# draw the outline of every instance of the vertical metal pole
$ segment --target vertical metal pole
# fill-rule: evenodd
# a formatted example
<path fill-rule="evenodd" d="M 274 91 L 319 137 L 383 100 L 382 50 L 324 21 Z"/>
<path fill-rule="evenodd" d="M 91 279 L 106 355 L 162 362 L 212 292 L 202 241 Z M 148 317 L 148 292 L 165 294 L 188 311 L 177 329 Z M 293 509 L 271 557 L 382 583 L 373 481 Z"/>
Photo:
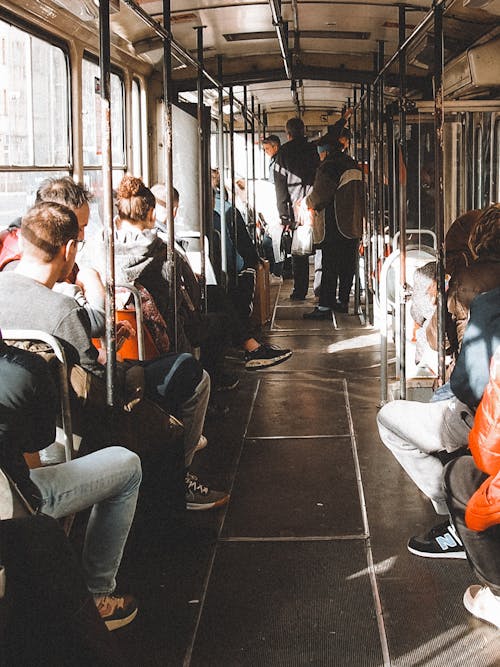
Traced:
<path fill-rule="evenodd" d="M 400 97 L 399 126 L 399 204 L 400 258 L 400 282 L 399 335 L 399 360 L 400 382 L 400 399 L 406 399 L 406 306 L 407 292 L 406 269 L 406 176 L 407 155 L 405 98 L 406 92 L 406 53 L 402 52 L 399 55 L 399 75 Z M 405 40 L 405 6 L 399 6 L 399 47 Z"/>
<path fill-rule="evenodd" d="M 365 109 L 366 113 L 365 123 L 366 127 L 367 174 L 367 206 L 366 210 L 367 220 L 367 260 L 371 276 L 376 275 L 377 268 L 373 250 L 373 159 L 372 146 L 373 142 L 372 129 L 372 85 L 368 84 L 366 90 L 366 105 Z M 370 313 L 371 319 L 371 323 L 374 314 Z"/>
<path fill-rule="evenodd" d="M 367 175 L 365 165 L 367 165 L 366 152 L 366 108 L 365 85 L 362 83 L 360 92 L 361 96 L 361 116 L 360 120 L 361 146 L 362 175 L 365 193 L 365 216 L 363 234 L 364 262 L 365 286 L 365 319 L 373 325 L 373 317 L 370 308 L 371 302 L 370 298 L 371 292 L 370 269 L 369 237 L 368 222 L 368 196 Z"/>
<path fill-rule="evenodd" d="M 354 313 L 358 315 L 362 314 L 360 310 L 360 272 L 359 270 L 360 266 L 359 244 L 356 258 L 355 271 L 355 282 L 354 305 Z M 353 124 L 353 139 L 351 143 L 351 154 L 357 162 L 357 120 L 356 113 L 354 113 Z M 356 108 L 357 100 L 357 90 L 355 87 L 353 100 L 354 104 L 354 108 Z M 350 98 L 347 105 L 350 109 Z"/>
<path fill-rule="evenodd" d="M 205 244 L 206 223 L 205 219 L 206 211 L 206 177 L 204 123 L 203 77 L 204 58 L 203 55 L 203 31 L 205 26 L 198 26 L 194 29 L 197 31 L 197 58 L 198 62 L 197 83 L 197 111 L 199 140 L 198 144 L 199 148 L 199 189 L 200 193 L 199 210 L 199 216 L 201 264 L 201 270 L 200 283 L 202 291 L 205 310 L 206 310 L 206 267 Z"/>
<path fill-rule="evenodd" d="M 175 253 L 175 235 L 173 209 L 173 164 L 172 143 L 173 139 L 172 122 L 172 103 L 173 99 L 172 80 L 171 45 L 171 22 L 170 18 L 171 6 L 170 0 L 163 0 L 163 25 L 169 36 L 163 43 L 163 79 L 164 101 L 164 153 L 166 201 L 168 240 L 167 253 L 167 264 L 169 291 L 169 301 L 168 306 L 169 320 L 173 327 L 172 336 L 175 352 L 178 348 L 178 338 L 176 274 Z"/>
<path fill-rule="evenodd" d="M 256 167 L 255 144 L 255 104 L 254 95 L 251 98 L 251 111 L 252 115 L 251 122 L 251 134 L 252 138 L 251 143 L 252 149 L 251 153 L 252 181 L 252 197 L 253 219 L 253 226 L 254 224 L 253 233 L 254 245 L 257 246 L 257 218 L 256 203 L 255 180 L 256 175 L 255 172 Z M 248 189 L 247 191 L 247 199 L 248 197 Z"/>
<path fill-rule="evenodd" d="M 245 149 L 245 163 L 246 167 L 245 178 L 246 202 L 245 208 L 246 214 L 246 224 L 248 228 L 249 222 L 249 211 L 248 192 L 249 170 L 248 140 L 248 117 L 247 119 L 248 111 L 247 86 L 244 86 L 243 90 L 244 94 L 244 127 Z M 235 237 L 237 234 L 237 230 L 235 227 Z"/>
<path fill-rule="evenodd" d="M 443 157 L 444 151 L 444 106 L 443 83 L 444 56 L 443 19 L 443 4 L 434 5 L 434 91 L 435 107 L 434 112 L 435 134 L 435 227 L 438 253 L 437 276 L 437 286 L 438 300 L 437 304 L 438 368 L 438 380 L 440 384 L 444 383 L 446 367 L 445 360 L 445 276 L 444 267 L 445 251 L 444 228 L 444 161 Z"/>
<path fill-rule="evenodd" d="M 378 156 L 377 189 L 377 263 L 383 263 L 384 259 L 385 219 L 385 196 L 384 173 L 384 122 L 383 118 L 384 84 L 384 77 L 382 76 L 378 83 L 376 103 L 377 107 L 377 137 L 378 147 L 377 152 Z M 380 39 L 378 51 L 378 72 L 384 67 L 384 42 Z"/>
<path fill-rule="evenodd" d="M 223 90 L 222 85 L 218 91 L 219 122 L 218 133 L 218 147 L 219 159 L 218 163 L 220 178 L 220 209 L 219 209 L 221 225 L 221 262 L 223 286 L 227 283 L 227 247 L 226 245 L 227 231 L 225 197 L 225 159 L 224 136 Z M 222 56 L 218 56 L 218 74 L 219 80 L 222 84 Z"/>
<path fill-rule="evenodd" d="M 231 221 L 230 219 L 231 228 L 235 237 L 237 233 L 236 229 L 236 202 L 235 179 L 235 162 L 234 139 L 234 91 L 231 85 L 229 98 L 230 108 L 230 172 L 231 194 Z M 235 275 L 237 276 L 236 264 L 232 268 Z"/>
<path fill-rule="evenodd" d="M 106 254 L 105 317 L 107 363 L 106 368 L 106 399 L 108 407 L 114 407 L 115 403 L 116 377 L 116 344 L 115 321 L 115 279 L 114 246 L 113 202 L 112 189 L 111 114 L 110 55 L 109 0 L 103 0 L 99 3 L 100 69 L 101 125 L 102 149 L 102 181 L 103 203 L 103 221 Z"/>

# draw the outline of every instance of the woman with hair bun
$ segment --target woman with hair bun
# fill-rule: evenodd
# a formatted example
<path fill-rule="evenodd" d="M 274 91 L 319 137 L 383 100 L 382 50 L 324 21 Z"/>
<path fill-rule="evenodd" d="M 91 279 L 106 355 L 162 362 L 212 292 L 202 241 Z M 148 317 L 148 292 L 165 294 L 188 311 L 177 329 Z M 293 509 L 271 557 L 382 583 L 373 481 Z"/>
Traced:
<path fill-rule="evenodd" d="M 188 471 L 195 453 L 207 443 L 202 433 L 210 392 L 210 376 L 189 352 L 165 354 L 154 360 L 143 362 L 146 384 L 146 392 L 150 399 L 184 422 L 184 449 L 186 473 L 185 481 L 187 509 L 204 510 L 223 505 L 230 499 L 227 493 L 214 490 L 201 483 L 197 476 Z M 154 230 L 155 216 L 155 197 L 139 178 L 126 175 L 118 186 L 116 204 L 118 216 L 115 222 L 115 274 L 117 283 L 139 283 L 149 292 L 161 314 L 166 319 L 169 294 L 166 269 L 167 247 Z M 94 267 L 103 275 L 104 264 L 102 254 L 103 246 L 102 242 L 95 244 L 88 256 L 100 265 Z"/>

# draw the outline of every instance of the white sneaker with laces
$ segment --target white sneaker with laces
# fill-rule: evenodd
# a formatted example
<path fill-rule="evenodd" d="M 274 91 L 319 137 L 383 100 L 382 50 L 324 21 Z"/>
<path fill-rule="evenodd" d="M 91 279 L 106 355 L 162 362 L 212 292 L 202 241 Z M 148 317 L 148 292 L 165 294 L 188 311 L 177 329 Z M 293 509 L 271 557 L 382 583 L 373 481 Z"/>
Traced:
<path fill-rule="evenodd" d="M 500 597 L 495 596 L 492 592 L 489 587 L 477 585 L 471 585 L 465 592 L 463 599 L 464 606 L 471 614 L 478 618 L 488 622 L 500 629 Z"/>

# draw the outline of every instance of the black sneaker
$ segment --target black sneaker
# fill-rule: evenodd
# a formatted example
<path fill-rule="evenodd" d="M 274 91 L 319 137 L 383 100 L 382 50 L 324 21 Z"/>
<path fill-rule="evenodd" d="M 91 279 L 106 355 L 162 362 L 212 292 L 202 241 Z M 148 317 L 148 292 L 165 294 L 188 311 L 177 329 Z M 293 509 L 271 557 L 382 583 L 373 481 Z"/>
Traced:
<path fill-rule="evenodd" d="M 315 307 L 313 311 L 303 314 L 303 319 L 310 320 L 328 320 L 332 321 L 332 315 L 330 309 L 326 310 L 322 310 L 317 307 Z"/>
<path fill-rule="evenodd" d="M 258 348 L 251 352 L 245 352 L 245 369 L 254 370 L 268 367 L 276 365 L 285 361 L 292 356 L 292 351 L 288 349 L 283 349 L 270 345 L 262 343 Z"/>
<path fill-rule="evenodd" d="M 119 596 L 112 593 L 107 595 L 94 597 L 95 604 L 101 617 L 110 631 L 115 630 L 128 624 L 136 617 L 138 610 L 137 604 L 134 598 L 129 595 Z"/>
<path fill-rule="evenodd" d="M 185 479 L 185 486 L 186 508 L 189 510 L 207 510 L 225 505 L 229 500 L 229 493 L 212 490 L 207 486 L 201 483 L 195 474 L 188 472 Z"/>
<path fill-rule="evenodd" d="M 215 378 L 215 391 L 229 391 L 235 389 L 239 385 L 240 379 L 235 375 L 222 373 Z"/>
<path fill-rule="evenodd" d="M 454 526 L 447 521 L 432 528 L 424 537 L 412 537 L 408 542 L 408 550 L 412 553 L 423 557 L 434 558 L 449 558 L 466 559 L 466 554 L 462 543 Z"/>

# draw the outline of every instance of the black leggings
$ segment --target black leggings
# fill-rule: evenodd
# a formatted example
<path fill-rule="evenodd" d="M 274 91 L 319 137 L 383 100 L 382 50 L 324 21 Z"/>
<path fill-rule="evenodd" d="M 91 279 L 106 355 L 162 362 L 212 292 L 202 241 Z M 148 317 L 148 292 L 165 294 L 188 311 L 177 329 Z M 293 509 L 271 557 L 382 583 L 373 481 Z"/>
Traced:
<path fill-rule="evenodd" d="M 494 526 L 484 531 L 471 531 L 465 525 L 465 511 L 468 500 L 487 477 L 475 465 L 472 456 L 463 456 L 449 463 L 444 469 L 444 480 L 447 497 L 447 504 L 456 527 L 466 550 L 469 561 L 479 580 L 490 588 L 495 595 L 500 595 L 500 525 Z"/>

